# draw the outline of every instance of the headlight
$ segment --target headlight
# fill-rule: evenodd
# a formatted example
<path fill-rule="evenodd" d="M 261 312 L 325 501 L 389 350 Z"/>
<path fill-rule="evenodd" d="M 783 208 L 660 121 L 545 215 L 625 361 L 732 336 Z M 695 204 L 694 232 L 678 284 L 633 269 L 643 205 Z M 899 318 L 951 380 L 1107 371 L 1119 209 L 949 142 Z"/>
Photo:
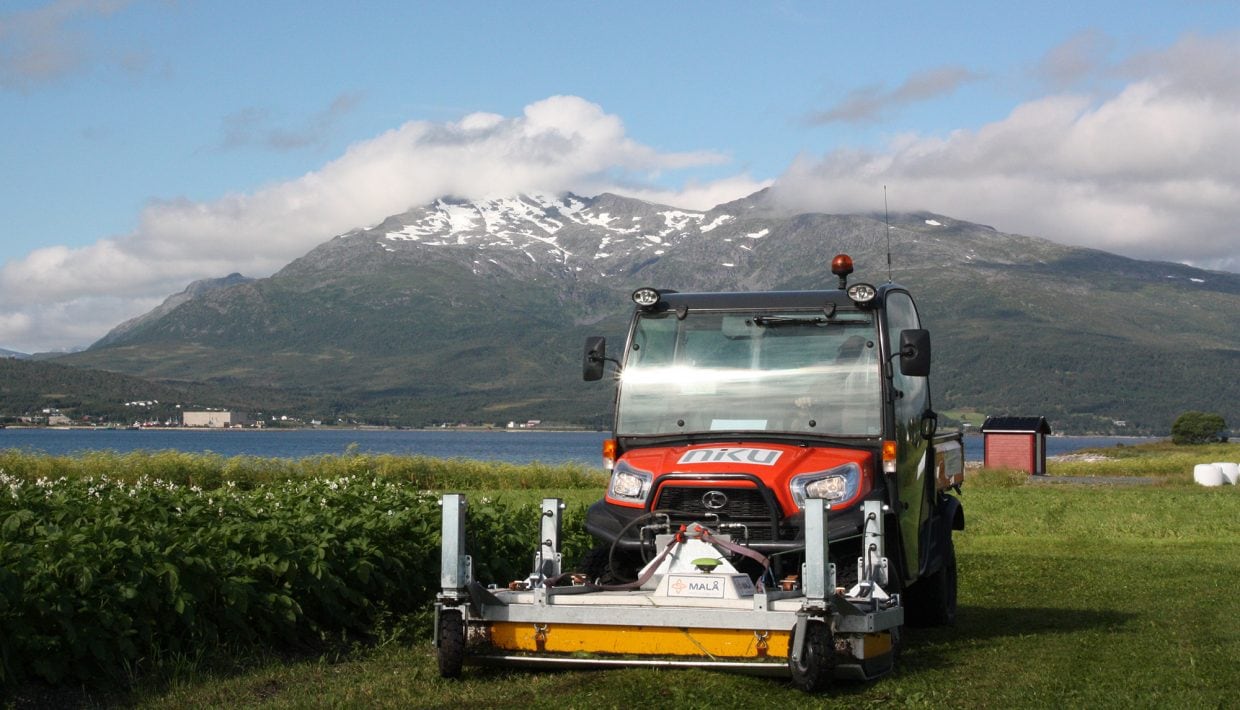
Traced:
<path fill-rule="evenodd" d="M 859 304 L 866 304 L 873 300 L 876 296 L 876 290 L 872 285 L 864 283 L 857 283 L 847 288 L 847 293 L 850 299 Z"/>
<path fill-rule="evenodd" d="M 802 474 L 793 477 L 790 483 L 790 489 L 796 505 L 803 509 L 805 500 L 812 498 L 825 500 L 830 506 L 850 500 L 856 496 L 861 482 L 861 470 L 857 463 L 848 463 L 825 471 Z"/>
<path fill-rule="evenodd" d="M 656 289 L 648 287 L 642 287 L 634 291 L 632 295 L 632 299 L 638 307 L 647 308 L 652 307 L 658 303 L 660 295 Z"/>
<path fill-rule="evenodd" d="M 651 482 L 653 477 L 651 473 L 639 470 L 629 466 L 624 460 L 616 463 L 611 475 L 609 490 L 609 496 L 615 499 L 629 502 L 644 503 L 649 493 Z"/>

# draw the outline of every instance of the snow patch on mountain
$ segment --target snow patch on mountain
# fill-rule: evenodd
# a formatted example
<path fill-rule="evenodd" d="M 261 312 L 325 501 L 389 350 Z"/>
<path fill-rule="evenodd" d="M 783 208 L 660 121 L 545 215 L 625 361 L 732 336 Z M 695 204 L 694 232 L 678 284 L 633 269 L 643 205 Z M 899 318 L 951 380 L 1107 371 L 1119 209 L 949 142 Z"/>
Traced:
<path fill-rule="evenodd" d="M 502 248 L 520 251 L 535 262 L 559 263 L 568 269 L 574 254 L 591 255 L 593 261 L 623 259 L 649 250 L 660 256 L 684 240 L 718 234 L 725 243 L 741 234 L 726 229 L 738 220 L 735 215 L 677 209 L 611 195 L 592 198 L 564 195 L 527 194 L 522 196 L 468 202 L 445 197 L 390 219 L 368 232 L 378 237 L 380 245 L 388 252 L 403 248 L 453 247 Z M 767 229 L 745 235 L 755 239 L 767 235 Z"/>
<path fill-rule="evenodd" d="M 731 215 L 720 215 L 710 222 L 710 223 L 699 226 L 699 231 L 704 233 L 712 231 L 718 227 L 736 219 Z"/>

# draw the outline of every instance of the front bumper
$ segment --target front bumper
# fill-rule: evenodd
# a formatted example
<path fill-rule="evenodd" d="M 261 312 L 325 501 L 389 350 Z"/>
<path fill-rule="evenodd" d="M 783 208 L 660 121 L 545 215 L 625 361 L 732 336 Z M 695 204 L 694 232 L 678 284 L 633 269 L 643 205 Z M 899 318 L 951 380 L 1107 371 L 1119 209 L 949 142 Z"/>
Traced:
<path fill-rule="evenodd" d="M 589 508 L 585 523 L 586 530 L 597 539 L 622 551 L 640 552 L 643 544 L 640 538 L 640 530 L 644 525 L 657 523 L 659 519 L 646 510 L 614 505 L 600 499 Z M 746 540 L 743 535 L 724 529 L 736 541 L 766 555 L 802 549 L 805 545 L 803 513 L 778 520 L 776 529 L 758 539 L 757 534 Z M 848 509 L 828 514 L 827 534 L 831 543 L 861 537 L 863 519 L 860 503 Z M 697 514 L 680 511 L 667 511 L 674 529 L 681 524 L 700 522 L 708 527 L 712 527 L 711 521 Z M 740 522 L 720 516 L 719 521 L 726 524 Z M 646 521 L 637 521 L 646 516 Z"/>

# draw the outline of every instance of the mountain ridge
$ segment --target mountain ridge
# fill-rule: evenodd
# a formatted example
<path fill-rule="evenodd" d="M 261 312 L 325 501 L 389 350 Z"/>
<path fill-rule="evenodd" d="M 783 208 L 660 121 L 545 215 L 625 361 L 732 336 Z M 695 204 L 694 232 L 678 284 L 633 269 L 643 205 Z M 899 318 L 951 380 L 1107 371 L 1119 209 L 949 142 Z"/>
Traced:
<path fill-rule="evenodd" d="M 627 294 L 642 284 L 685 291 L 833 288 L 828 264 L 836 252 L 850 252 L 858 266 L 857 280 L 886 281 L 889 238 L 893 262 L 890 276 L 910 287 L 935 338 L 936 372 L 932 378 L 937 409 L 976 407 L 999 413 L 1049 414 L 1070 430 L 1107 430 L 1118 419 L 1146 432 L 1165 428 L 1176 410 L 1195 408 L 1234 413 L 1240 391 L 1226 381 L 1207 387 L 1240 353 L 1240 276 L 1162 262 L 1146 262 L 999 230 L 928 212 L 879 215 L 777 214 L 766 191 L 707 210 L 689 210 L 613 195 L 528 195 L 470 202 L 443 198 L 326 240 L 270 277 L 201 292 L 121 333 L 113 333 L 65 361 L 159 378 L 232 380 L 292 389 L 343 412 L 403 423 L 511 416 L 605 426 L 610 414 L 607 387 L 584 388 L 578 379 L 580 338 L 595 331 L 620 338 L 630 310 Z M 1197 356 L 1161 369 L 1150 362 L 1174 362 L 1191 349 Z M 1085 352 L 1109 358 L 1090 362 Z"/>

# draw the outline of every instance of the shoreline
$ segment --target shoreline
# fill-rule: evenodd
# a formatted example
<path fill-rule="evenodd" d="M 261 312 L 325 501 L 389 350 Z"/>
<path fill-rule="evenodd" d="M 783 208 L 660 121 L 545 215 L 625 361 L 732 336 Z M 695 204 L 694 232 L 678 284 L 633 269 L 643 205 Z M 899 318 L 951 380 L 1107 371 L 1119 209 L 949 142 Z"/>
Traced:
<path fill-rule="evenodd" d="M 27 431 L 43 430 L 50 431 L 158 431 L 181 432 L 302 432 L 357 431 L 418 432 L 505 433 L 564 433 L 609 434 L 609 430 L 596 430 L 580 428 L 560 427 L 513 428 L 480 426 L 422 427 L 408 427 L 377 425 L 321 426 L 229 427 L 154 426 L 150 427 L 68 425 L 46 426 L 20 424 L 0 425 L 0 431 L 7 429 Z M 1058 433 L 1049 435 L 1047 439 L 1105 439 L 1113 441 L 1116 446 L 1127 445 L 1127 441 L 1146 443 L 1169 439 L 1169 435 L 1122 435 L 1079 433 Z M 965 431 L 965 437 L 984 437 L 980 431 Z"/>
<path fill-rule="evenodd" d="M 266 432 L 271 433 L 350 431 L 423 432 L 498 433 L 565 433 L 604 434 L 609 432 L 601 430 L 547 427 L 541 428 L 471 427 L 397 427 L 373 425 L 348 426 L 256 427 L 119 427 L 73 425 L 59 426 L 5 425 L 0 430 L 7 429 L 26 431 L 100 431 L 117 432 L 122 431 L 205 432 L 210 433 L 233 432 Z"/>

